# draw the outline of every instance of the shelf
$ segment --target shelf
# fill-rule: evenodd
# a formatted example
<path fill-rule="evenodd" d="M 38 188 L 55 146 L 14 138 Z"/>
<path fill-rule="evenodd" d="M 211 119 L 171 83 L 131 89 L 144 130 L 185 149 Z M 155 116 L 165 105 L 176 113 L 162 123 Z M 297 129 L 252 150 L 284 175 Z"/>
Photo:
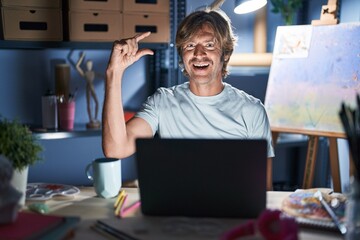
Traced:
<path fill-rule="evenodd" d="M 39 140 L 47 140 L 60 139 L 64 139 L 82 137 L 88 137 L 101 136 L 103 130 L 99 129 L 87 129 L 85 125 L 87 124 L 75 124 L 74 128 L 75 129 L 71 131 L 55 130 L 49 130 L 38 128 L 33 128 L 31 129 L 34 136 Z"/>
<path fill-rule="evenodd" d="M 111 49 L 113 42 L 79 42 L 61 41 L 63 42 L 55 41 L 28 41 L 6 40 L 0 40 L 0 49 L 46 49 L 50 48 L 65 49 Z M 161 49 L 165 49 L 169 47 L 169 43 L 140 43 L 140 48 Z"/>

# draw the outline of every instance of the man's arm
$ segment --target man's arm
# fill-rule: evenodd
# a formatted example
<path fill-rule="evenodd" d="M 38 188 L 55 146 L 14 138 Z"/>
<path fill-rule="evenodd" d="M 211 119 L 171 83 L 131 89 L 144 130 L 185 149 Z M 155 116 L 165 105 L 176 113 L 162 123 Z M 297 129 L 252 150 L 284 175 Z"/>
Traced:
<path fill-rule="evenodd" d="M 152 137 L 152 131 L 150 125 L 144 120 L 140 118 L 134 118 L 127 123 L 125 123 L 124 112 L 122 101 L 122 92 L 121 88 L 124 71 L 131 65 L 145 55 L 153 55 L 153 51 L 149 49 L 138 49 L 138 42 L 151 34 L 150 32 L 136 35 L 135 37 L 114 42 L 112 51 L 106 72 L 105 87 L 105 95 L 102 119 L 102 146 L 104 154 L 107 157 L 124 158 L 129 156 L 135 152 L 135 139 L 141 137 Z"/>

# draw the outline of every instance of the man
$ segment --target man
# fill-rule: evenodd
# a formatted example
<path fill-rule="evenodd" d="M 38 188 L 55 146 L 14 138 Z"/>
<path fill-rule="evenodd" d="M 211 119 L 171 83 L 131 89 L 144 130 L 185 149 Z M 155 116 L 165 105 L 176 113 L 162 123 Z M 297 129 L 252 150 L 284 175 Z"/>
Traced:
<path fill-rule="evenodd" d="M 263 105 L 259 100 L 223 82 L 228 73 L 227 65 L 236 41 L 229 19 L 222 11 L 207 10 L 195 12 L 186 17 L 179 26 L 176 38 L 176 45 L 180 58 L 180 64 L 183 68 L 183 73 L 188 77 L 189 81 L 170 88 L 159 88 L 143 105 L 142 109 L 129 121 L 125 124 L 123 107 L 121 101 L 121 83 L 123 74 L 126 68 L 145 55 L 153 55 L 152 51 L 148 49 L 138 49 L 138 42 L 150 35 L 150 33 L 143 33 L 132 38 L 115 41 L 106 74 L 105 98 L 103 112 L 103 153 L 108 157 L 124 158 L 129 156 L 135 152 L 135 138 L 152 138 L 156 133 L 163 138 L 263 138 L 268 140 L 268 162 L 271 166 L 271 160 L 274 155 L 268 119 Z M 268 189 L 271 189 L 271 167 L 268 171 Z"/>

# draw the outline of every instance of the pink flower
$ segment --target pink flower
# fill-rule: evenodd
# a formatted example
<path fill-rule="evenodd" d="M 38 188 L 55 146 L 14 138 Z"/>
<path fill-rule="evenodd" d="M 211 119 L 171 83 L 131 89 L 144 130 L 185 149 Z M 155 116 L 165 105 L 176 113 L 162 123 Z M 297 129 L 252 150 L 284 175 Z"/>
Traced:
<path fill-rule="evenodd" d="M 281 211 L 277 210 L 273 210 L 266 209 L 259 217 L 257 223 L 258 228 L 262 235 L 266 240 L 296 240 L 299 238 L 297 237 L 298 231 L 298 226 L 296 222 L 293 218 L 282 217 Z"/>
<path fill-rule="evenodd" d="M 257 229 L 266 240 L 298 240 L 298 226 L 295 219 L 283 216 L 281 211 L 267 209 L 262 212 L 257 221 L 251 220 L 247 222 L 232 229 L 221 236 L 221 240 L 230 240 L 239 239 L 244 236 L 256 235 Z"/>

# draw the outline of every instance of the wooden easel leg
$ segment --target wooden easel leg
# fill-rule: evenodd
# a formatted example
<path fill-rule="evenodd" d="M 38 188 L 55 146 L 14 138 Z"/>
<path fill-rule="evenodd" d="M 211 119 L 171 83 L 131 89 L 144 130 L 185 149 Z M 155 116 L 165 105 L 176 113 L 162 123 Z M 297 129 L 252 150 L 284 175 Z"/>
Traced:
<path fill-rule="evenodd" d="M 274 148 L 276 144 L 278 139 L 279 133 L 280 132 L 276 132 L 272 131 L 272 137 Z"/>
<path fill-rule="evenodd" d="M 341 186 L 340 171 L 339 164 L 338 149 L 337 138 L 331 137 L 329 139 L 329 146 L 330 162 L 331 174 L 333 182 L 333 190 L 336 192 L 341 192 Z"/>
<path fill-rule="evenodd" d="M 312 186 L 313 181 L 314 177 L 314 173 L 316 158 L 317 154 L 319 137 L 317 136 L 309 136 L 307 154 L 304 172 L 303 187 L 305 189 L 311 188 Z"/>
<path fill-rule="evenodd" d="M 272 158 L 268 158 L 267 163 L 267 191 L 272 191 L 273 189 L 273 180 L 272 175 L 273 171 L 272 164 Z M 279 134 L 279 132 L 272 132 L 272 135 L 273 147 L 275 147 Z"/>
<path fill-rule="evenodd" d="M 272 175 L 272 158 L 268 158 L 267 161 L 267 191 L 271 191 L 273 190 Z"/>
<path fill-rule="evenodd" d="M 350 177 L 355 175 L 355 166 L 353 161 L 351 152 L 349 152 L 349 175 Z"/>

